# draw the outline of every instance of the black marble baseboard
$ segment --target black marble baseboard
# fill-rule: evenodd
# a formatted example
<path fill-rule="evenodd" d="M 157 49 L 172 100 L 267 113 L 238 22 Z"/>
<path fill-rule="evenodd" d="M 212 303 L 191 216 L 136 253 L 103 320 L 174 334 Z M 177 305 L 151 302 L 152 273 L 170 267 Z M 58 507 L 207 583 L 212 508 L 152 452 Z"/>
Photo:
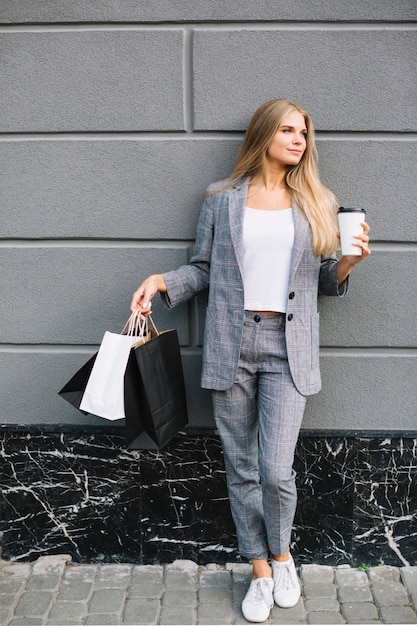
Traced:
<path fill-rule="evenodd" d="M 240 561 L 233 524 L 230 516 L 220 442 L 215 432 L 182 432 L 162 451 L 125 451 L 123 432 L 118 427 L 106 428 L 106 433 L 91 427 L 78 432 L 72 428 L 56 432 L 50 427 L 37 428 L 4 426 L 1 430 L 1 500 L 2 557 L 7 560 L 30 561 L 47 554 L 68 553 L 77 562 L 105 562 L 166 563 L 178 559 L 190 559 L 200 564 Z M 393 434 L 301 432 L 294 464 L 298 475 L 299 502 L 294 527 L 292 551 L 298 563 L 369 565 L 417 565 L 417 433 Z"/>

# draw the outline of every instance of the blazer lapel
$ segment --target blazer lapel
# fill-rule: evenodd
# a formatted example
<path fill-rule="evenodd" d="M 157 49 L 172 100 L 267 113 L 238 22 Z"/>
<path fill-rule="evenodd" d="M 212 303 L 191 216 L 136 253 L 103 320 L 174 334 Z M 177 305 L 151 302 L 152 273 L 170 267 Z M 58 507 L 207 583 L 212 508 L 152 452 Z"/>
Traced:
<path fill-rule="evenodd" d="M 229 217 L 231 238 L 241 275 L 243 276 L 243 243 L 242 239 L 244 215 L 247 197 L 248 185 L 247 181 L 243 181 L 234 187 L 232 192 L 229 196 Z"/>
<path fill-rule="evenodd" d="M 310 238 L 310 229 L 308 220 L 293 198 L 294 233 L 294 241 L 290 273 L 290 282 L 292 282 L 295 273 L 297 269 L 303 253 Z"/>

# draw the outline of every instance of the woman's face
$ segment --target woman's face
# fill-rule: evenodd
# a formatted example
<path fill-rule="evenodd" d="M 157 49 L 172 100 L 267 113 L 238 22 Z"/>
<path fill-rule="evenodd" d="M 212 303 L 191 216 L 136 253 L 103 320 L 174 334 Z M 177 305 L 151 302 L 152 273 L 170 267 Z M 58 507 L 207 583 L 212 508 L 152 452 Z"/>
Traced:
<path fill-rule="evenodd" d="M 303 115 L 294 109 L 283 121 L 279 128 L 267 150 L 266 158 L 272 165 L 285 166 L 297 165 L 300 161 L 306 149 L 307 127 Z"/>

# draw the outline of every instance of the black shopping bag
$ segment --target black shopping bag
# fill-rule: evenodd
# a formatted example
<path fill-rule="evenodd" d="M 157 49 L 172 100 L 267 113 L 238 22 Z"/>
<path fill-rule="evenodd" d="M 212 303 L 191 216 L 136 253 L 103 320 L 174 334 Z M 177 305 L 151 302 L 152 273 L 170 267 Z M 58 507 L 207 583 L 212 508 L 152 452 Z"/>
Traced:
<path fill-rule="evenodd" d="M 71 404 L 85 415 L 91 414 L 103 417 L 112 421 L 124 418 L 124 376 L 132 345 L 140 339 L 142 328 L 140 318 L 140 310 L 132 312 L 121 333 L 105 332 L 98 352 L 85 363 L 62 389 L 58 393 Z M 145 331 L 145 320 L 142 327 Z"/>
<path fill-rule="evenodd" d="M 86 362 L 66 384 L 58 393 L 58 394 L 76 408 L 80 410 L 80 405 L 91 373 L 98 353 L 96 353 Z M 82 410 L 81 412 L 87 415 L 88 413 Z"/>
<path fill-rule="evenodd" d="M 188 422 L 188 418 L 183 371 L 179 342 L 176 329 L 158 332 L 155 327 L 146 333 L 146 337 L 132 348 L 125 374 L 125 421 L 126 443 L 128 449 L 159 449 L 166 445 Z"/>

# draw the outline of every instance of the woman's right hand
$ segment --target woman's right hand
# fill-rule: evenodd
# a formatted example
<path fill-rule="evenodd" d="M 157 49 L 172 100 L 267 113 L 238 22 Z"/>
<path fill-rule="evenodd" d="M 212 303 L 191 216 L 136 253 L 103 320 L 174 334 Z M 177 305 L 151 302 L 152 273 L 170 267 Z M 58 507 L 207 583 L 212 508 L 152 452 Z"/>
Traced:
<path fill-rule="evenodd" d="M 151 300 L 157 292 L 166 292 L 166 287 L 165 282 L 161 274 L 156 274 L 148 277 L 142 283 L 134 293 L 132 297 L 130 308 L 131 312 L 133 312 L 139 308 L 142 309 L 141 313 L 145 315 L 149 314 L 151 310 Z"/>

